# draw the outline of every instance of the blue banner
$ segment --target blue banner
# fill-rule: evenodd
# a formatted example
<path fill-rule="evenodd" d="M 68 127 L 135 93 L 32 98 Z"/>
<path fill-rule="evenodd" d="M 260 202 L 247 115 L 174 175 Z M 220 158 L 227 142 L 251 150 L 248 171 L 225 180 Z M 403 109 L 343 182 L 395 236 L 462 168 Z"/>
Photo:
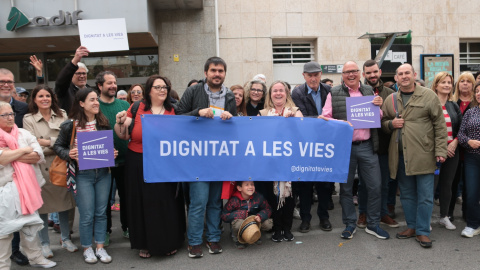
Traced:
<path fill-rule="evenodd" d="M 253 117 L 234 117 L 229 120 L 223 120 L 219 118 L 209 119 L 200 117 L 186 116 L 144 115 L 142 119 L 144 170 L 144 182 L 183 182 L 206 181 L 321 181 L 345 183 L 347 180 L 353 129 L 348 123 L 334 120 L 327 121 L 315 118 Z"/>

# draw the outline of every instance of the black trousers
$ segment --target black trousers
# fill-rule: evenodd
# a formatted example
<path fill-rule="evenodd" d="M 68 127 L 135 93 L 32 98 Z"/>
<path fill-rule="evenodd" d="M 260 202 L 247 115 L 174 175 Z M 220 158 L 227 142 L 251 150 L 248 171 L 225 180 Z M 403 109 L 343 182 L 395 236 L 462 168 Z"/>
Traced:
<path fill-rule="evenodd" d="M 317 192 L 318 200 L 317 214 L 320 219 L 324 220 L 329 219 L 328 209 L 328 205 L 331 197 L 331 182 L 294 182 L 293 184 L 300 201 L 300 214 L 302 221 L 310 222 L 312 218 L 311 212 L 312 204 L 313 189 L 314 186 Z"/>

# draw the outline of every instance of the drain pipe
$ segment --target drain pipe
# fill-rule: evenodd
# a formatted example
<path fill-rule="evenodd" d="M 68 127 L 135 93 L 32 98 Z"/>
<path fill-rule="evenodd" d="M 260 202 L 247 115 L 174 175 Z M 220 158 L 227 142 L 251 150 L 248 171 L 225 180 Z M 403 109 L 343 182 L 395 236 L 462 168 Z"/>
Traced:
<path fill-rule="evenodd" d="M 216 56 L 219 57 L 220 57 L 219 42 L 219 33 L 218 16 L 218 0 L 215 0 L 215 35 L 216 52 Z"/>

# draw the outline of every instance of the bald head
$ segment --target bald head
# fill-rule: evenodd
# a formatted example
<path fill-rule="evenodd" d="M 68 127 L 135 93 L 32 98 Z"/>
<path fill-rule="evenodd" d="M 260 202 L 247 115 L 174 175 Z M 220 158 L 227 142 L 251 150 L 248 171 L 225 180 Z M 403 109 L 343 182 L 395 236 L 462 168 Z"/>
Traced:
<path fill-rule="evenodd" d="M 348 61 L 343 65 L 342 74 L 342 78 L 345 84 L 346 85 L 350 88 L 354 89 L 358 89 L 360 80 L 360 71 L 358 66 L 356 62 L 352 61 Z"/>
<path fill-rule="evenodd" d="M 414 73 L 415 73 L 414 69 L 412 65 L 408 63 L 407 63 L 400 65 L 396 70 L 396 74 L 398 74 L 399 69 L 405 70 L 403 69 L 407 68 L 410 68 L 411 72 Z"/>

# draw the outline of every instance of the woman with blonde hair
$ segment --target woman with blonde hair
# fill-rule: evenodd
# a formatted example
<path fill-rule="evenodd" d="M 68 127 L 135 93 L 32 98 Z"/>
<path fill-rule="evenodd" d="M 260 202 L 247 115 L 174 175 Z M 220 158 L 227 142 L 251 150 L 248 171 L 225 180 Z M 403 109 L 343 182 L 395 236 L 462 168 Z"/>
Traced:
<path fill-rule="evenodd" d="M 447 127 L 448 146 L 447 147 L 447 159 L 441 166 L 439 175 L 435 177 L 435 186 L 434 190 L 436 190 L 437 185 L 440 185 L 440 217 L 439 224 L 450 230 L 455 230 L 456 226 L 452 224 L 449 218 L 448 213 L 452 195 L 452 189 L 453 185 L 458 186 L 458 182 L 454 184 L 455 173 L 456 173 L 459 160 L 459 152 L 457 135 L 462 121 L 462 114 L 459 107 L 456 102 L 452 101 L 453 77 L 449 74 L 445 72 L 440 72 L 435 77 L 431 88 L 437 95 L 441 103 Z"/>
<path fill-rule="evenodd" d="M 463 115 L 468 110 L 469 104 L 473 101 L 474 97 L 473 88 L 474 90 L 475 81 L 474 76 L 469 72 L 464 72 L 459 76 L 453 95 L 453 101 L 457 102 Z"/>
<path fill-rule="evenodd" d="M 262 193 L 272 207 L 272 215 L 274 232 L 271 239 L 275 242 L 280 242 L 284 240 L 291 241 L 295 238 L 291 232 L 293 220 L 293 213 L 295 205 L 293 196 L 292 195 L 292 187 L 290 181 L 274 181 L 272 190 L 271 183 L 265 182 L 270 185 L 270 188 L 263 191 L 266 195 Z M 286 83 L 282 81 L 274 81 L 270 87 L 266 96 L 265 105 L 264 109 L 259 111 L 259 116 L 273 116 L 296 117 L 303 117 L 302 113 L 295 105 L 292 99 Z"/>
<path fill-rule="evenodd" d="M 457 81 L 452 99 L 456 102 L 459 107 L 462 114 L 463 115 L 472 107 L 471 104 L 474 99 L 474 91 L 475 79 L 471 72 L 463 72 L 459 77 Z M 460 150 L 460 159 L 459 163 L 455 177 L 453 190 L 452 191 L 454 195 L 450 203 L 449 216 L 451 216 L 451 221 L 455 220 L 453 219 L 453 211 L 455 206 L 456 200 L 457 195 L 465 197 L 465 184 L 463 185 L 464 189 L 462 192 L 458 192 L 458 185 L 455 186 L 455 184 L 460 182 L 465 183 L 464 170 L 464 149 L 461 145 Z M 467 207 L 466 203 L 462 203 L 462 215 L 465 220 L 466 209 Z"/>

